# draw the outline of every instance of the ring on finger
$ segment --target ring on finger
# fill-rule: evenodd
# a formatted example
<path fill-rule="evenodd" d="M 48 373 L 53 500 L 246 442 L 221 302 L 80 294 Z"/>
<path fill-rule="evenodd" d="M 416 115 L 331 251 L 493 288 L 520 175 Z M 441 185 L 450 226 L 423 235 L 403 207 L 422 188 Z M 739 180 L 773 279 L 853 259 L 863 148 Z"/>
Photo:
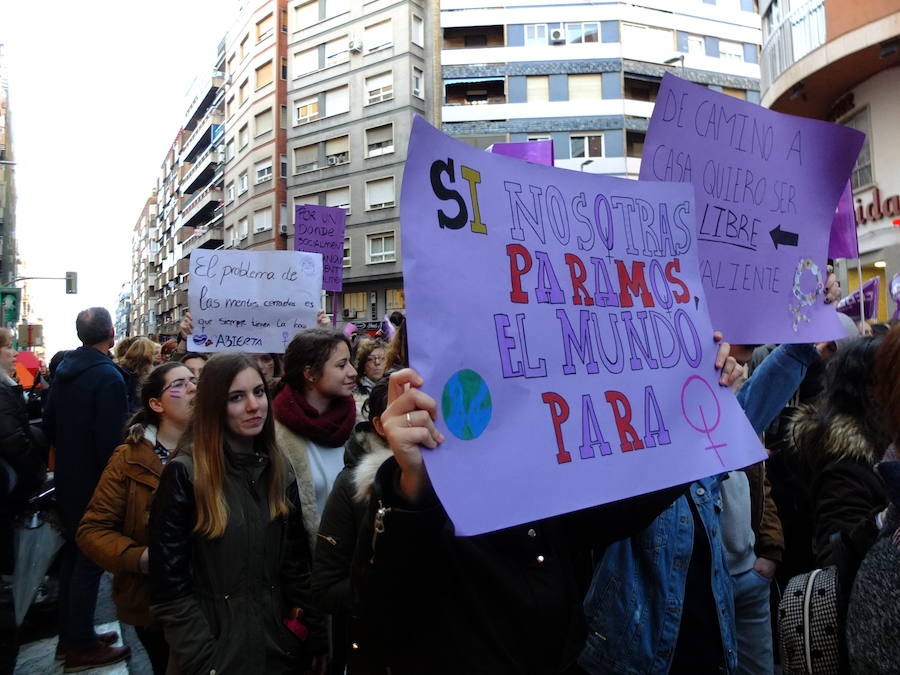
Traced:
<path fill-rule="evenodd" d="M 407 427 L 412 427 L 413 425 L 411 419 L 411 414 L 407 411 L 406 416 Z"/>

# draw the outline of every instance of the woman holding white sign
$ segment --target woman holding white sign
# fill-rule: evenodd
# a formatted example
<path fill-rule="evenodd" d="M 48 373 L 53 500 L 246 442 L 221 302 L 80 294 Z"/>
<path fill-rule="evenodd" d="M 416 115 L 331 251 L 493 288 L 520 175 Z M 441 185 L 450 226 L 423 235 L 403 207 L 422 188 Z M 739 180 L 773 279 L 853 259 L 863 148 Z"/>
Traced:
<path fill-rule="evenodd" d="M 296 476 L 307 532 L 314 537 L 329 494 L 336 478 L 344 466 L 344 445 L 352 433 L 356 420 L 356 407 L 353 395 L 356 384 L 356 371 L 351 363 L 349 338 L 330 328 L 318 327 L 300 331 L 290 342 L 284 354 L 284 369 L 281 381 L 282 387 L 273 400 L 277 444 L 290 460 Z"/>

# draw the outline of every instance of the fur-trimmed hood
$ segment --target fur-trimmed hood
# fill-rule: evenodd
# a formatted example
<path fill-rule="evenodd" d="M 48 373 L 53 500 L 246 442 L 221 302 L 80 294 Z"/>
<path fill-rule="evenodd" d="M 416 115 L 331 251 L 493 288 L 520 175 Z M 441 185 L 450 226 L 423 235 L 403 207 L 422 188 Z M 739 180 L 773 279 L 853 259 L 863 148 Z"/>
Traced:
<path fill-rule="evenodd" d="M 361 503 L 366 501 L 371 497 L 376 475 L 382 464 L 393 455 L 391 448 L 383 447 L 374 449 L 361 458 L 353 471 L 354 500 Z"/>
<path fill-rule="evenodd" d="M 810 405 L 802 405 L 796 412 L 789 424 L 789 434 L 795 448 L 804 456 L 814 461 L 823 459 L 830 460 L 850 459 L 872 466 L 881 460 L 885 449 L 875 447 L 866 436 L 863 428 L 857 420 L 847 415 L 838 415 L 825 422 L 820 419 L 817 409 Z"/>

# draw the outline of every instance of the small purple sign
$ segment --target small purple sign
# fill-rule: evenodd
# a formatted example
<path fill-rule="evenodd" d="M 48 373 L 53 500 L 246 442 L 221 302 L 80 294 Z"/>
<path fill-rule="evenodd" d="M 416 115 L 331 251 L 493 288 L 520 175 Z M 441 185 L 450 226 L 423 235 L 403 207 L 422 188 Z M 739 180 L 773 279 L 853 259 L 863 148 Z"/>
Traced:
<path fill-rule="evenodd" d="M 852 185 L 848 180 L 839 200 L 832 224 L 828 252 L 828 258 L 859 258 L 855 211 L 853 206 Z"/>
<path fill-rule="evenodd" d="M 446 438 L 438 449 L 424 452 L 429 477 L 458 534 L 473 535 L 629 497 L 756 463 L 764 458 L 763 449 L 730 389 L 719 386 L 714 364 L 716 350 L 697 264 L 693 188 L 684 184 L 634 181 L 553 168 L 487 153 L 449 137 L 415 117 L 402 186 L 401 212 L 410 363 L 424 377 L 424 390 L 439 403 L 437 426 Z M 632 212 L 646 207 L 671 226 L 651 247 Z"/>
<path fill-rule="evenodd" d="M 323 290 L 337 292 L 342 291 L 343 253 L 346 212 L 343 208 L 306 204 L 300 204 L 295 206 L 295 225 L 294 248 L 298 251 L 320 253 L 323 258 Z"/>
<path fill-rule="evenodd" d="M 700 272 L 714 326 L 732 342 L 744 344 L 814 342 L 833 339 L 844 333 L 832 305 L 823 303 L 829 231 L 837 203 L 865 137 L 862 133 L 848 127 L 781 114 L 666 74 L 660 88 L 644 145 L 640 175 L 641 180 L 688 182 L 695 187 L 697 210 L 695 216 Z M 634 244 L 650 251 L 673 232 L 670 221 L 641 204 L 627 214 L 641 231 Z"/>
<path fill-rule="evenodd" d="M 895 301 L 896 309 L 891 319 L 896 319 L 900 318 L 900 273 L 896 273 L 892 278 L 890 284 L 890 291 L 892 299 Z"/>
<path fill-rule="evenodd" d="M 553 140 L 546 140 L 544 141 L 538 141 L 503 143 L 495 143 L 489 149 L 492 153 L 499 154 L 546 166 L 554 166 Z"/>
<path fill-rule="evenodd" d="M 866 320 L 871 320 L 877 318 L 878 302 L 880 291 L 880 278 L 876 276 L 864 283 L 862 289 L 864 300 L 864 312 Z M 860 289 L 857 290 L 842 298 L 837 305 L 837 310 L 849 316 L 857 321 L 861 320 L 860 303 Z M 892 293 L 893 291 L 893 280 L 892 282 Z"/>

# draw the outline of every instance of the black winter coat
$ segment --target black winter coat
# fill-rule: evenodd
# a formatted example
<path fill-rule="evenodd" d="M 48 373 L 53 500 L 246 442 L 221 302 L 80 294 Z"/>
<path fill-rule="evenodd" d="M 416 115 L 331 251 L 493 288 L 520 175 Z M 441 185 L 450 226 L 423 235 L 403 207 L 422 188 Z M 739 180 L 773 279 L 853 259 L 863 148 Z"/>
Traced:
<path fill-rule="evenodd" d="M 170 649 L 169 673 L 251 674 L 297 672 L 312 655 L 326 652 L 323 622 L 311 606 L 309 589 L 310 555 L 294 478 L 289 469 L 286 484 L 292 509 L 289 516 L 269 520 L 265 475 L 270 466 L 268 456 L 240 454 L 226 450 L 226 471 L 224 494 L 230 517 L 223 537 L 211 540 L 194 533 L 196 510 L 193 483 L 193 462 L 190 451 L 181 451 L 164 469 L 150 515 L 150 551 L 151 611 L 162 624 Z M 306 642 L 302 642 L 282 624 L 293 606 L 304 609 L 303 623 L 311 630 Z"/>
<path fill-rule="evenodd" d="M 581 606 L 591 569 L 588 551 L 643 530 L 687 488 L 683 486 L 473 537 L 457 537 L 443 507 L 434 499 L 427 508 L 411 508 L 399 491 L 399 467 L 392 457 L 378 470 L 369 512 L 354 559 L 354 585 L 359 593 L 364 622 L 381 661 L 389 666 L 391 674 L 427 675 L 551 675 L 572 670 L 584 642 L 586 627 Z"/>
<path fill-rule="evenodd" d="M 105 467 L 114 450 L 122 442 L 128 407 L 128 396 L 124 378 L 120 369 L 108 356 L 93 348 L 83 346 L 69 353 L 56 370 L 51 387 L 43 422 L 48 439 L 56 446 L 55 486 L 57 500 L 61 507 L 66 525 L 72 537 Z"/>

